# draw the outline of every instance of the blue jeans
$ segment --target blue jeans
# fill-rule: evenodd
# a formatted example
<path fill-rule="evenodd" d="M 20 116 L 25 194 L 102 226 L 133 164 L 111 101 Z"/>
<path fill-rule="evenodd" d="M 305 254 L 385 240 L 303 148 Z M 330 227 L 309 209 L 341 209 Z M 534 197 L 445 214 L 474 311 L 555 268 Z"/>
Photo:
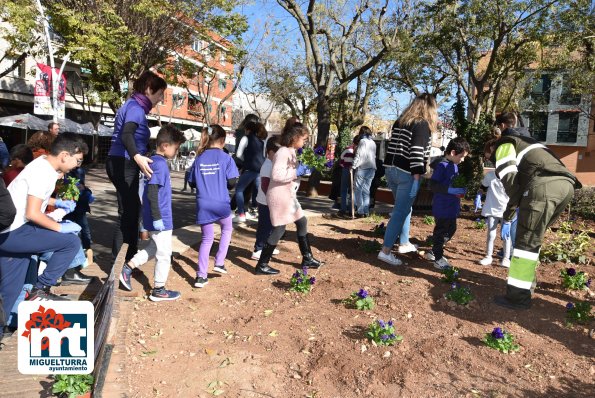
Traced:
<path fill-rule="evenodd" d="M 398 236 L 401 245 L 409 243 L 410 220 L 412 209 L 412 205 L 415 199 L 409 196 L 413 182 L 413 178 L 411 174 L 405 172 L 395 167 L 387 167 L 385 173 L 388 187 L 392 190 L 395 203 L 389 222 L 388 222 L 384 238 L 384 247 L 392 248 Z"/>
<path fill-rule="evenodd" d="M 269 209 L 267 205 L 258 204 L 258 224 L 256 232 L 256 241 L 254 247 L 254 251 L 258 251 L 262 250 L 265 244 L 273 229 L 272 223 L 271 222 Z"/>
<path fill-rule="evenodd" d="M 36 255 L 31 256 L 31 258 L 24 285 L 7 319 L 6 325 L 17 328 L 18 324 L 18 305 L 25 300 L 26 294 L 30 292 L 37 279 L 37 274 L 39 266 L 39 261 L 43 261 L 47 263 L 52 256 L 54 252 L 47 252 L 38 256 Z M 87 259 L 81 246 L 75 257 L 68 268 L 71 269 L 80 266 L 86 266 Z"/>
<path fill-rule="evenodd" d="M 375 169 L 369 168 L 371 169 L 357 169 L 354 183 L 355 187 L 354 198 L 357 209 L 357 214 L 369 214 L 370 188 L 375 173 Z"/>
<path fill-rule="evenodd" d="M 350 174 L 350 168 L 342 168 L 341 181 L 340 193 L 341 203 L 341 211 L 346 212 L 348 211 L 347 206 L 348 208 L 348 196 L 350 196 L 351 181 Z"/>
<path fill-rule="evenodd" d="M 260 177 L 259 172 L 254 171 L 250 170 L 245 170 L 240 176 L 235 189 L 235 196 L 237 208 L 237 214 L 245 214 L 244 199 L 244 192 L 250 183 L 255 182 L 254 188 L 252 190 L 252 206 L 255 207 L 257 206 L 256 197 L 258 193 L 258 188 L 260 185 Z"/>

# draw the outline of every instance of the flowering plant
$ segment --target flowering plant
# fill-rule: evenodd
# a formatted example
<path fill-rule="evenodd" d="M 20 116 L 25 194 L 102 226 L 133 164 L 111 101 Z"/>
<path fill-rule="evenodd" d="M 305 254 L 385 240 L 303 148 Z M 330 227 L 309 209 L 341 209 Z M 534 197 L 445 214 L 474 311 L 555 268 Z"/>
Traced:
<path fill-rule="evenodd" d="M 384 235 L 386 231 L 385 223 L 383 222 L 381 222 L 381 223 L 375 226 L 373 230 L 375 236 L 384 236 Z"/>
<path fill-rule="evenodd" d="M 569 302 L 566 306 L 567 311 L 566 316 L 567 320 L 572 323 L 587 324 L 593 317 L 591 314 L 591 305 L 586 302 L 578 302 L 575 304 Z"/>
<path fill-rule="evenodd" d="M 506 331 L 499 327 L 495 327 L 491 333 L 487 333 L 482 341 L 489 347 L 495 349 L 504 353 L 514 352 L 520 349 L 519 345 L 514 342 L 514 336 Z"/>
<path fill-rule="evenodd" d="M 453 283 L 457 282 L 459 275 L 459 269 L 456 267 L 450 266 L 448 266 L 442 270 L 443 276 L 441 279 L 442 281 L 453 284 Z"/>
<path fill-rule="evenodd" d="M 585 290 L 589 288 L 591 283 L 591 279 L 588 279 L 588 274 L 582 271 L 577 272 L 574 268 L 567 268 L 560 271 L 560 276 L 562 279 L 562 284 L 563 288 L 573 290 Z"/>
<path fill-rule="evenodd" d="M 298 161 L 305 165 L 309 167 L 317 170 L 322 171 L 325 167 L 328 168 L 332 167 L 332 161 L 327 161 L 324 148 L 321 146 L 319 146 L 314 149 L 310 148 L 301 148 L 297 151 L 298 155 L 297 157 Z"/>
<path fill-rule="evenodd" d="M 453 301 L 461 305 L 466 305 L 475 298 L 468 287 L 463 287 L 457 282 L 453 282 L 451 285 L 451 290 L 444 295 L 448 300 Z"/>
<path fill-rule="evenodd" d="M 302 293 L 307 293 L 310 291 L 317 278 L 308 276 L 308 268 L 304 267 L 303 269 L 295 272 L 292 276 L 290 280 L 290 290 Z"/>
<path fill-rule="evenodd" d="M 394 327 L 392 320 L 385 323 L 383 320 L 377 320 L 368 326 L 368 331 L 366 334 L 368 338 L 373 344 L 378 345 L 392 345 L 396 342 L 401 341 L 403 337 L 400 335 L 396 335 Z"/>
<path fill-rule="evenodd" d="M 343 300 L 343 303 L 352 308 L 355 308 L 359 310 L 371 310 L 374 306 L 374 301 L 372 297 L 370 297 L 368 291 L 361 289 L 357 292 L 353 292 L 348 298 Z"/>

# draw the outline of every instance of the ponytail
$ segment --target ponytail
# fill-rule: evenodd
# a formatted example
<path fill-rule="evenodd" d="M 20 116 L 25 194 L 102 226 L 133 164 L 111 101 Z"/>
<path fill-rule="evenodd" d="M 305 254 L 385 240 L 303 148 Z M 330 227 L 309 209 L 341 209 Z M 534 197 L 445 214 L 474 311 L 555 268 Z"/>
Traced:
<path fill-rule="evenodd" d="M 206 149 L 210 147 L 216 142 L 222 139 L 225 140 L 226 136 L 226 131 L 219 125 L 215 124 L 208 127 L 203 127 L 201 137 L 201 141 L 199 146 L 197 150 L 197 156 L 201 155 Z"/>

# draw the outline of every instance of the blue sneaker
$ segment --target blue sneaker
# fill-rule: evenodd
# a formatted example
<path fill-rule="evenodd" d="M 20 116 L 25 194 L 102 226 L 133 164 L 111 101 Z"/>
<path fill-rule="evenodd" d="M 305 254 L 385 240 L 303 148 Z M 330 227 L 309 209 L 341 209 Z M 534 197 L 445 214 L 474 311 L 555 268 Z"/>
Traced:
<path fill-rule="evenodd" d="M 152 301 L 169 301 L 176 300 L 181 297 L 181 293 L 177 291 L 168 290 L 163 287 L 158 288 L 154 288 L 149 298 Z"/>
<path fill-rule="evenodd" d="M 126 264 L 125 264 L 122 269 L 119 279 L 124 288 L 129 291 L 132 291 L 131 278 L 132 272 L 133 270 Z"/>

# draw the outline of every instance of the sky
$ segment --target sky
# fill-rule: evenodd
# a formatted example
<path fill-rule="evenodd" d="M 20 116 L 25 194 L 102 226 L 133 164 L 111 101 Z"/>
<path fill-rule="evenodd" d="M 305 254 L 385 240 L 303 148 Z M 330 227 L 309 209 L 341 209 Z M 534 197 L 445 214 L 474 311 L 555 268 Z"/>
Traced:
<path fill-rule="evenodd" d="M 261 35 L 264 26 L 267 21 L 278 21 L 278 29 L 283 32 L 283 40 L 293 44 L 299 48 L 299 52 L 295 52 L 305 58 L 303 51 L 303 45 L 301 39 L 301 34 L 294 19 L 274 0 L 256 0 L 251 3 L 239 7 L 235 10 L 247 16 L 250 28 L 245 37 L 251 37 L 256 32 Z M 380 92 L 377 103 L 385 105 L 372 111 L 373 114 L 387 120 L 394 120 L 398 116 L 395 101 L 389 100 L 388 93 Z M 411 98 L 411 93 L 399 93 L 395 97 L 401 111 L 408 104 Z M 243 79 L 242 86 L 249 86 L 254 79 L 250 71 Z M 272 36 L 269 36 L 259 45 L 267 49 L 269 41 L 276 39 Z M 277 43 L 282 42 L 277 39 Z"/>

